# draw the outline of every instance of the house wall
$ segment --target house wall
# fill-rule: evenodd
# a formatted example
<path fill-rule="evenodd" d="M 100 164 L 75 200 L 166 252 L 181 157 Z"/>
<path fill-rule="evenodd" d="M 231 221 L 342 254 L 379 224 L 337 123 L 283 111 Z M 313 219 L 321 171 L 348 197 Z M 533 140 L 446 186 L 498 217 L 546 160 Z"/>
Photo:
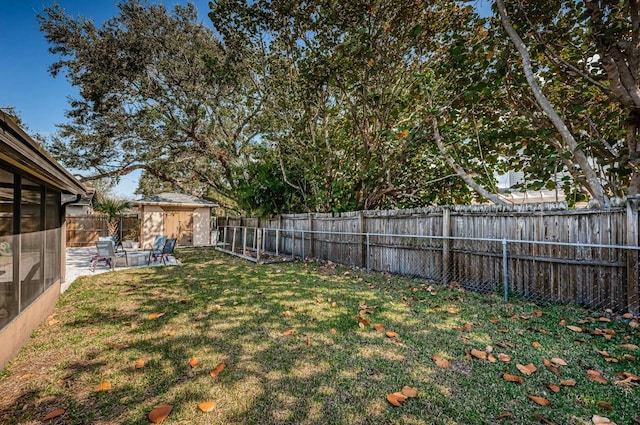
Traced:
<path fill-rule="evenodd" d="M 163 219 L 164 210 L 158 206 L 141 206 L 142 211 L 141 230 L 141 239 L 142 247 L 148 247 L 152 246 L 155 236 L 164 234 Z"/>
<path fill-rule="evenodd" d="M 193 219 L 193 246 L 206 246 L 210 244 L 210 240 L 209 240 L 211 231 L 210 227 L 211 219 L 211 212 L 210 208 L 198 208 L 194 210 Z"/>
<path fill-rule="evenodd" d="M 32 331 L 36 329 L 47 317 L 52 312 L 60 293 L 60 279 L 55 284 L 51 285 L 44 293 L 1 331 L 0 332 L 0 366 L 2 368 L 18 353 L 21 347 L 29 338 Z"/>

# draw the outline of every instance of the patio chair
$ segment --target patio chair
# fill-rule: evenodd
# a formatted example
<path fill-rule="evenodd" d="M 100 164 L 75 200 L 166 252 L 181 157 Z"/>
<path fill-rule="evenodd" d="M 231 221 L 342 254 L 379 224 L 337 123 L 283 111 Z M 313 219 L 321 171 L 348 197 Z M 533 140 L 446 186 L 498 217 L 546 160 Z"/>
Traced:
<path fill-rule="evenodd" d="M 97 241 L 109 241 L 113 243 L 116 252 L 123 251 L 124 251 L 124 248 L 122 242 L 118 243 L 117 243 L 115 238 L 112 236 L 99 236 Z"/>
<path fill-rule="evenodd" d="M 100 261 L 104 260 L 107 266 L 111 267 L 112 270 L 114 270 L 118 259 L 124 258 L 126 266 L 128 266 L 128 260 L 126 251 L 120 251 L 116 252 L 113 242 L 109 240 L 105 240 L 101 241 L 96 241 L 96 253 L 92 259 L 91 270 L 94 271 L 96 263 Z"/>
<path fill-rule="evenodd" d="M 152 249 L 149 254 L 148 261 L 147 265 L 150 265 L 152 258 L 155 263 L 160 257 L 166 266 L 166 262 L 171 254 L 174 254 L 175 246 L 176 246 L 177 238 L 170 238 L 165 240 L 166 241 L 160 249 Z"/>

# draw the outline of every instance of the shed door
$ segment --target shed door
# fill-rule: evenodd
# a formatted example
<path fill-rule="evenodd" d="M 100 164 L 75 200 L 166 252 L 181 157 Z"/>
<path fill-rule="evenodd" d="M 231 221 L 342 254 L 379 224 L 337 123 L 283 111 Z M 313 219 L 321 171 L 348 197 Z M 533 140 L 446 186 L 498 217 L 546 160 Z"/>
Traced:
<path fill-rule="evenodd" d="M 177 238 L 177 244 L 180 246 L 193 246 L 193 211 L 170 211 L 164 213 L 164 233 L 170 238 Z"/>

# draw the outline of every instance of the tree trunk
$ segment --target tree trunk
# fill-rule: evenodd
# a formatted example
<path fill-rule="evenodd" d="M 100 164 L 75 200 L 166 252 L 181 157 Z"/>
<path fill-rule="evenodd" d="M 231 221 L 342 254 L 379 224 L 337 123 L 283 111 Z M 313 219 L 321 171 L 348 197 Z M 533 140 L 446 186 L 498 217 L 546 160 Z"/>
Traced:
<path fill-rule="evenodd" d="M 579 147 L 577 142 L 562 119 L 557 113 L 554 108 L 543 93 L 536 80 L 532 67 L 530 58 L 527 47 L 513 27 L 507 14 L 506 9 L 502 0 L 496 0 L 496 4 L 500 15 L 502 25 L 516 48 L 522 60 L 524 72 L 529 86 L 537 102 L 559 133 L 566 146 L 572 151 L 576 162 L 580 167 L 585 176 L 587 184 L 587 189 L 593 198 L 597 200 L 603 205 L 608 205 L 608 199 L 603 186 L 584 152 Z"/>
<path fill-rule="evenodd" d="M 454 172 L 464 180 L 467 185 L 477 193 L 497 205 L 508 205 L 507 203 L 494 194 L 488 191 L 482 186 L 473 180 L 473 178 L 458 164 L 456 162 L 446 148 L 442 140 L 437 122 L 437 118 L 432 116 L 431 118 L 426 118 L 431 120 L 434 133 L 434 136 L 438 149 Z"/>

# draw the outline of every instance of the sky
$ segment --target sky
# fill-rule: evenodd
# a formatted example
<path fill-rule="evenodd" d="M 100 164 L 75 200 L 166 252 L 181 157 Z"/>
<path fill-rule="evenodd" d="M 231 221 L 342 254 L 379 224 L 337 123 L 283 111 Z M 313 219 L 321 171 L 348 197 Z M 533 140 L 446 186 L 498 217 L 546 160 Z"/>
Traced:
<path fill-rule="evenodd" d="M 77 95 L 77 90 L 68 83 L 64 74 L 54 78 L 48 72 L 49 67 L 57 58 L 48 51 L 49 45 L 40 31 L 36 16 L 46 7 L 54 4 L 56 0 L 0 0 L 0 89 L 0 108 L 14 107 L 26 126 L 30 134 L 39 134 L 47 138 L 56 132 L 56 124 L 67 122 L 64 114 L 68 107 L 67 97 Z M 57 0 L 66 12 L 75 17 L 80 16 L 92 19 L 97 26 L 118 13 L 117 0 Z M 138 182 L 140 171 L 124 177 L 114 191 L 114 195 L 133 199 Z M 200 18 L 207 22 L 208 0 L 196 0 L 191 2 L 196 5 Z M 188 0 L 164 0 L 163 3 L 170 8 L 177 4 L 186 4 Z"/>

